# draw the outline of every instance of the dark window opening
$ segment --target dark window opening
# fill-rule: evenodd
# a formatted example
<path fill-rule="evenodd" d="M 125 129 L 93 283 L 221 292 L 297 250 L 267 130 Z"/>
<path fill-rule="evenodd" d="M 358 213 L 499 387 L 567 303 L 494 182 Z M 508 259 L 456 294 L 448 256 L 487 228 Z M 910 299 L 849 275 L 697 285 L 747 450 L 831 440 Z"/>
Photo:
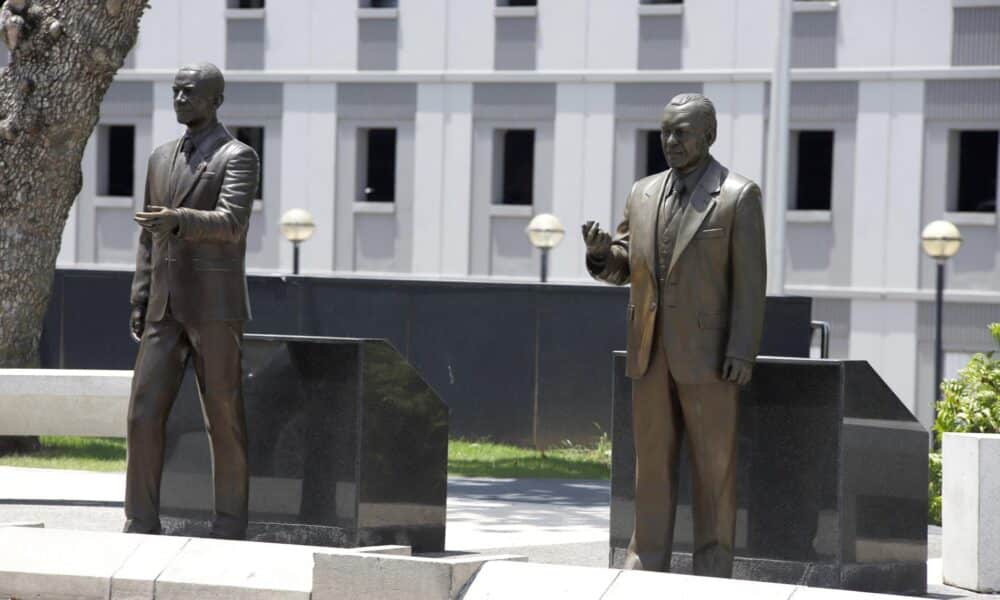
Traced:
<path fill-rule="evenodd" d="M 107 126 L 105 130 L 105 171 L 100 195 L 132 197 L 134 192 L 134 168 L 135 126 Z"/>
<path fill-rule="evenodd" d="M 533 181 L 535 130 L 509 130 L 503 132 L 502 141 L 503 146 L 502 159 L 502 194 L 500 200 L 502 204 L 519 205 L 531 205 L 533 201 Z"/>
<path fill-rule="evenodd" d="M 367 133 L 366 174 L 362 200 L 370 202 L 395 202 L 397 129 L 368 129 Z"/>
<path fill-rule="evenodd" d="M 654 5 L 677 4 L 683 4 L 683 0 L 640 0 L 640 4 L 647 5 Z"/>
<path fill-rule="evenodd" d="M 1000 132 L 995 131 L 959 131 L 958 173 L 957 208 L 958 212 L 992 212 L 996 210 L 998 162 L 998 138 Z"/>
<path fill-rule="evenodd" d="M 260 160 L 260 178 L 255 198 L 260 200 L 263 196 L 265 163 L 264 148 L 264 137 L 265 133 L 263 127 L 243 126 L 229 128 L 234 137 L 241 142 L 249 146 L 255 150 Z"/>
<path fill-rule="evenodd" d="M 359 8 L 398 8 L 398 0 L 359 0 Z"/>
<path fill-rule="evenodd" d="M 496 5 L 503 7 L 518 7 L 533 6 L 537 6 L 537 0 L 497 0 Z"/>
<path fill-rule="evenodd" d="M 820 210 L 827 211 L 831 209 L 833 169 L 834 131 L 798 131 L 796 182 L 793 210 Z"/>
<path fill-rule="evenodd" d="M 664 171 L 668 168 L 662 149 L 660 130 L 650 130 L 645 132 L 645 159 L 643 176 L 650 175 Z"/>
<path fill-rule="evenodd" d="M 265 0 L 229 0 L 228 5 L 229 8 L 242 9 L 260 9 L 265 8 Z"/>

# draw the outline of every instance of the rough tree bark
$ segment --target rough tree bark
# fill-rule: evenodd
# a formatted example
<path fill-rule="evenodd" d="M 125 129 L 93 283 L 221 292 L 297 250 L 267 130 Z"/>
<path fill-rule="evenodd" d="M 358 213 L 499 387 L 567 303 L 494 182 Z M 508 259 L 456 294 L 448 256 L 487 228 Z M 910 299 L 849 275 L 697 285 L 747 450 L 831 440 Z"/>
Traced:
<path fill-rule="evenodd" d="M 70 209 L 82 186 L 81 161 L 85 146 L 98 120 L 100 104 L 115 74 L 134 45 L 146 0 L 6 0 L 0 8 L 0 36 L 10 51 L 10 62 L 0 75 L 0 368 L 28 368 L 38 366 L 38 348 L 43 317 L 48 303 L 61 236 Z"/>

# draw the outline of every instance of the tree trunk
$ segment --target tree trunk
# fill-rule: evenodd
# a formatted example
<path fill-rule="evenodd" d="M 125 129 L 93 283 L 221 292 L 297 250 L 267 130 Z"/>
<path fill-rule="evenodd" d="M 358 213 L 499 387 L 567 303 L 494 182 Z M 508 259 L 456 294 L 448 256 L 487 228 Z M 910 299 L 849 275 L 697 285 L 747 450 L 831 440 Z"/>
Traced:
<path fill-rule="evenodd" d="M 139 21 L 146 6 L 145 0 L 6 0 L 0 8 L 0 36 L 10 50 L 10 62 L 0 76 L 0 368 L 30 368 L 39 366 L 38 349 L 43 317 L 49 300 L 55 264 L 67 215 L 82 185 L 81 160 L 88 139 L 98 121 L 100 104 L 115 74 L 136 41 Z M 122 335 L 126 330 L 127 315 L 122 315 Z"/>

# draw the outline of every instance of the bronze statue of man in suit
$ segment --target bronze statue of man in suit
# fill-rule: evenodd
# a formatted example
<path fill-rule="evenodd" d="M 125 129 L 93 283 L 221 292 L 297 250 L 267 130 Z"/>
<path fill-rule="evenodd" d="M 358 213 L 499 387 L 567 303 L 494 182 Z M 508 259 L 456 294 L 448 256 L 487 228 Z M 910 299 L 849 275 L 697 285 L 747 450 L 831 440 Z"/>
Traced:
<path fill-rule="evenodd" d="M 594 277 L 618 285 L 631 283 L 627 320 L 627 375 L 633 379 L 633 422 L 636 460 L 635 527 L 626 558 L 626 568 L 669 571 L 677 500 L 677 468 L 681 439 L 686 439 L 692 462 L 695 574 L 728 577 L 732 574 L 736 505 L 735 481 L 739 387 L 749 381 L 761 337 L 765 299 L 766 262 L 761 195 L 758 185 L 725 168 L 708 153 L 716 137 L 716 115 L 711 101 L 698 94 L 682 94 L 672 99 L 663 111 L 660 142 L 670 169 L 641 179 L 633 184 L 622 221 L 613 237 L 591 222 L 583 225 L 588 270 Z"/>
<path fill-rule="evenodd" d="M 159 507 L 165 425 L 189 360 L 193 363 L 212 450 L 214 485 L 214 515 L 210 536 L 237 539 L 245 537 L 248 514 L 247 440 L 241 381 L 241 357 L 244 323 L 250 316 L 245 276 L 246 235 L 259 178 L 259 159 L 253 149 L 235 139 L 219 122 L 216 114 L 224 99 L 224 78 L 216 66 L 204 63 L 183 67 L 174 78 L 173 101 L 178 121 L 188 127 L 184 137 L 156 148 L 149 159 L 143 212 L 134 215 L 141 229 L 131 296 L 130 331 L 140 342 L 131 390 L 127 429 L 126 532 L 160 533 Z"/>

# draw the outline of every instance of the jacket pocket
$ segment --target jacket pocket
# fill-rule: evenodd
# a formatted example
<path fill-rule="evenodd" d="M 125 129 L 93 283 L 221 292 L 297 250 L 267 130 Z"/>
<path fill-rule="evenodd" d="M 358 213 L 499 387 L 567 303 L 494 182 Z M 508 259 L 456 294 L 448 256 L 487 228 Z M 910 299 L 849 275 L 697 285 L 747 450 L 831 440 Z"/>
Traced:
<path fill-rule="evenodd" d="M 728 315 L 725 313 L 698 313 L 698 324 L 701 329 L 722 329 L 728 327 Z"/>
<path fill-rule="evenodd" d="M 695 234 L 694 239 L 704 239 L 719 238 L 724 237 L 726 231 L 724 227 L 717 227 L 715 228 L 711 228 L 703 229 L 699 231 Z"/>
<path fill-rule="evenodd" d="M 240 272 L 243 268 L 243 263 L 242 259 L 216 259 L 194 258 L 192 261 L 194 271 L 223 271 Z"/>

